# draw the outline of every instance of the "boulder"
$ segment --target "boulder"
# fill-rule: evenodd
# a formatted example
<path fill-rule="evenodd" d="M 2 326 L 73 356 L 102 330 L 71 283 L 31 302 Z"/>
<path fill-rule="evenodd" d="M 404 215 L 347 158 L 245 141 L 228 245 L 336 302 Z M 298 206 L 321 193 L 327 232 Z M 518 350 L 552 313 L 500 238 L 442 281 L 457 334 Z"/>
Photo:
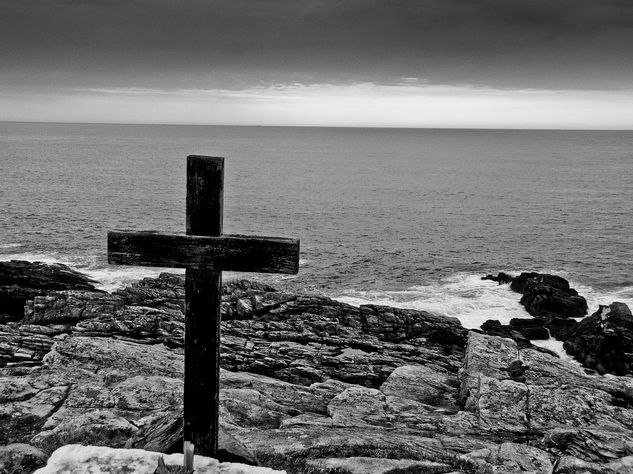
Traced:
<path fill-rule="evenodd" d="M 587 313 L 587 303 L 584 297 L 578 295 L 576 290 L 569 288 L 567 281 L 557 276 L 552 282 L 551 275 L 542 275 L 528 279 L 523 288 L 523 295 L 520 301 L 531 315 L 548 320 L 555 317 L 574 318 L 585 316 Z M 562 284 L 559 279 L 564 281 L 567 284 Z"/>
<path fill-rule="evenodd" d="M 608 306 L 601 305 L 595 313 L 583 319 L 576 327 L 564 344 L 565 350 L 586 366 L 595 370 L 600 374 L 611 373 L 618 375 L 631 374 L 633 369 L 633 316 L 627 304 L 615 302 Z"/>
<path fill-rule="evenodd" d="M 522 348 L 526 348 L 532 346 L 528 338 L 515 328 L 509 325 L 503 325 L 497 320 L 486 320 L 481 326 L 481 330 L 485 332 L 485 334 L 512 339 Z"/>
<path fill-rule="evenodd" d="M 569 282 L 565 279 L 556 275 L 536 273 L 537 272 L 523 272 L 518 276 L 513 278 L 510 287 L 511 290 L 522 294 L 525 292 L 525 288 L 529 280 L 535 279 L 545 286 L 565 291 L 569 290 L 570 288 Z"/>

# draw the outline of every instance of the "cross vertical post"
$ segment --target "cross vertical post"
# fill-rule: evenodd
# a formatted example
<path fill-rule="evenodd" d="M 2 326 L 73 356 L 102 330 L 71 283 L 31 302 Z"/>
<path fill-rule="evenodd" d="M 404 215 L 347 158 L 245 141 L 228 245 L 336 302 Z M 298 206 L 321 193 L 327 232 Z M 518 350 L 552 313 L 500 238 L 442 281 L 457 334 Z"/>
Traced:
<path fill-rule="evenodd" d="M 192 155 L 187 158 L 186 234 L 167 234 L 155 232 L 108 231 L 108 260 L 109 264 L 138 265 L 158 267 L 185 268 L 185 343 L 184 422 L 183 445 L 186 452 L 192 453 L 192 447 L 198 455 L 217 457 L 219 425 L 220 340 L 222 271 L 228 271 L 296 274 L 299 269 L 299 240 L 287 238 L 222 234 L 223 218 L 224 158 Z M 192 456 L 185 456 L 186 467 L 192 468 Z"/>
<path fill-rule="evenodd" d="M 218 440 L 219 407 L 220 311 L 220 304 L 222 280 L 221 271 L 216 270 L 187 268 L 185 274 L 185 374 L 184 397 L 184 432 L 183 441 L 192 442 L 197 453 L 213 457 L 217 456 Z M 224 159 L 215 157 L 188 156 L 187 163 L 186 235 L 221 236 L 223 227 L 223 191 Z"/>

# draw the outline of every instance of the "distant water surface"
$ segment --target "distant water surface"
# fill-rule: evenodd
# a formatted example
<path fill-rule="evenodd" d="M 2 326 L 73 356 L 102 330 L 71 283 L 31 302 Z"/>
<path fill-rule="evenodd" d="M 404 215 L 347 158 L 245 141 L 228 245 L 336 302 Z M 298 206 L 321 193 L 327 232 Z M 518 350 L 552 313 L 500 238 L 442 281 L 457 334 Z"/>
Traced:
<path fill-rule="evenodd" d="M 514 294 L 478 277 L 489 272 L 549 271 L 567 277 L 595 305 L 616 300 L 633 303 L 633 132 L 370 129 L 0 123 L 0 259 L 16 258 L 65 262 L 96 277 L 108 288 L 161 270 L 107 266 L 105 233 L 110 229 L 149 229 L 183 233 L 185 225 L 185 157 L 191 153 L 226 157 L 224 232 L 300 237 L 303 251 L 299 276 L 263 277 L 279 286 L 320 291 L 352 303 L 372 302 L 420 308 L 476 321 L 525 315 Z"/>

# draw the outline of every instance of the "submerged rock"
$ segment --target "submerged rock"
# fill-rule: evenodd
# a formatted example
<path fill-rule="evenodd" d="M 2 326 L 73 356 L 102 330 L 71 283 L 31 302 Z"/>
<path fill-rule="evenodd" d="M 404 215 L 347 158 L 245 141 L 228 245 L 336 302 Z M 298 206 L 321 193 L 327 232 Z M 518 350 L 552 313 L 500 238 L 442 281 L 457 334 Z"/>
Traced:
<path fill-rule="evenodd" d="M 497 282 L 499 285 L 512 283 L 514 279 L 515 278 L 508 274 L 503 272 L 499 272 L 496 276 L 489 274 L 481 278 L 483 280 L 489 280 Z"/>

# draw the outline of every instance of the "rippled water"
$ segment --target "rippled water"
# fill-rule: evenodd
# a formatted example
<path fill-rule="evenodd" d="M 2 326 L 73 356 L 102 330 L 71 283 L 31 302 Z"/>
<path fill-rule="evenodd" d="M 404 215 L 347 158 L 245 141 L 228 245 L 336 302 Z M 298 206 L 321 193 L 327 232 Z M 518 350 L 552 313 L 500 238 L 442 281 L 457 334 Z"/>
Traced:
<path fill-rule="evenodd" d="M 268 277 L 277 284 L 318 290 L 351 302 L 371 301 L 420 308 L 477 320 L 489 314 L 521 314 L 514 295 L 478 278 L 487 272 L 532 270 L 554 272 L 568 278 L 594 302 L 633 301 L 633 132 L 357 129 L 35 124 L 0 123 L 0 259 L 18 258 L 66 262 L 97 277 L 108 287 L 155 271 L 142 268 L 112 267 L 106 265 L 106 231 L 113 228 L 185 231 L 185 157 L 191 153 L 226 157 L 225 232 L 301 237 L 302 269 L 297 277 Z"/>

